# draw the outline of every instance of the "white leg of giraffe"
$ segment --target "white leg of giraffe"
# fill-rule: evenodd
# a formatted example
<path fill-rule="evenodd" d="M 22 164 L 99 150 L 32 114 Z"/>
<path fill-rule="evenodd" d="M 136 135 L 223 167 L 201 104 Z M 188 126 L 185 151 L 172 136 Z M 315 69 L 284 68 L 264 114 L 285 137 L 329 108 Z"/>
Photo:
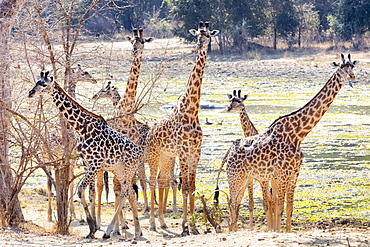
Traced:
<path fill-rule="evenodd" d="M 104 186 L 104 184 L 103 180 L 104 176 L 103 177 L 104 172 L 105 171 L 101 170 L 97 173 L 97 229 L 100 230 L 101 224 L 101 212 L 102 198 L 102 194 Z"/>
<path fill-rule="evenodd" d="M 85 198 L 85 191 L 86 187 L 91 185 L 95 186 L 95 177 L 98 170 L 95 169 L 94 165 L 90 165 L 81 183 L 78 188 L 78 196 L 80 199 L 85 212 L 90 231 L 87 237 L 88 238 L 94 238 L 94 235 L 97 230 L 96 223 L 96 219 L 92 216 L 96 214 L 93 212 L 92 214 L 89 212 L 88 205 Z"/>
<path fill-rule="evenodd" d="M 117 205 L 115 214 L 104 235 L 103 238 L 106 239 L 110 237 L 110 234 L 116 225 L 119 219 L 119 215 L 122 211 L 125 199 L 128 198 L 130 203 L 133 215 L 134 222 L 135 228 L 135 239 L 139 239 L 141 237 L 142 233 L 139 222 L 138 217 L 137 203 L 136 201 L 137 199 L 136 194 L 132 186 L 132 180 L 131 178 L 137 173 L 130 171 L 125 170 L 127 171 L 118 171 L 124 173 L 118 175 L 117 180 L 122 181 L 121 185 L 122 187 L 118 202 L 118 205 Z M 122 179 L 122 174 L 126 174 L 133 175 L 124 178 L 126 179 Z"/>

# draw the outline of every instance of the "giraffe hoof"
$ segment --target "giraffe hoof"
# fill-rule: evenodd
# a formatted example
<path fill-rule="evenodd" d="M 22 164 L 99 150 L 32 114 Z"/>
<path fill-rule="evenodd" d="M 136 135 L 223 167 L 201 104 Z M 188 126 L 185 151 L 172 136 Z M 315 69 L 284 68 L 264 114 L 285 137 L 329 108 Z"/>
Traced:
<path fill-rule="evenodd" d="M 86 236 L 86 239 L 95 239 L 94 234 L 90 233 L 88 233 L 90 234 Z"/>
<path fill-rule="evenodd" d="M 122 226 L 121 229 L 124 230 L 129 229 L 128 225 L 126 224 Z"/>
<path fill-rule="evenodd" d="M 107 235 L 106 232 L 103 236 L 104 241 L 105 239 L 109 239 L 110 237 L 110 235 Z"/>
<path fill-rule="evenodd" d="M 150 227 L 149 230 L 152 231 L 156 232 L 156 230 L 157 232 L 156 227 Z"/>
<path fill-rule="evenodd" d="M 167 229 L 168 228 L 166 224 L 162 224 L 164 225 L 161 225 L 161 229 Z"/>
<path fill-rule="evenodd" d="M 118 231 L 113 231 L 112 234 L 114 236 L 121 236 L 121 233 Z"/>
<path fill-rule="evenodd" d="M 181 235 L 182 236 L 186 236 L 190 235 L 189 231 L 187 230 L 186 230 L 182 232 Z"/>
<path fill-rule="evenodd" d="M 199 235 L 200 234 L 198 230 L 197 229 L 193 229 L 192 231 L 193 235 Z"/>

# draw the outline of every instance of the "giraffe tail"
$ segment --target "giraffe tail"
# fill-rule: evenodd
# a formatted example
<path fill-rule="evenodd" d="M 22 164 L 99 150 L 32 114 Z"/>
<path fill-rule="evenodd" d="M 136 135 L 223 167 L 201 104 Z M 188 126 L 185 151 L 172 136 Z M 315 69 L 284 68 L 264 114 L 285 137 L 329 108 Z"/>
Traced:
<path fill-rule="evenodd" d="M 138 185 L 134 183 L 132 184 L 134 185 L 132 185 L 136 195 L 137 200 L 138 198 L 139 194 L 138 196 L 139 189 Z"/>
<path fill-rule="evenodd" d="M 235 141 L 234 141 L 226 153 L 222 161 L 220 168 L 219 167 L 216 183 L 216 187 L 214 195 L 214 200 L 216 207 L 219 203 L 219 191 L 220 193 L 219 186 L 219 180 L 220 174 L 222 170 L 224 165 L 226 162 L 230 152 L 240 141 L 240 139 L 239 139 Z"/>
<path fill-rule="evenodd" d="M 226 162 L 228 156 L 231 149 L 233 145 L 228 149 L 228 150 L 225 155 L 222 161 L 220 168 L 219 167 L 216 183 L 216 187 L 214 195 L 214 202 L 217 207 L 219 203 L 219 177 L 223 167 Z"/>
<path fill-rule="evenodd" d="M 108 173 L 106 170 L 103 174 L 104 186 L 105 186 L 106 194 L 106 200 L 108 203 L 109 189 L 109 184 Z"/>

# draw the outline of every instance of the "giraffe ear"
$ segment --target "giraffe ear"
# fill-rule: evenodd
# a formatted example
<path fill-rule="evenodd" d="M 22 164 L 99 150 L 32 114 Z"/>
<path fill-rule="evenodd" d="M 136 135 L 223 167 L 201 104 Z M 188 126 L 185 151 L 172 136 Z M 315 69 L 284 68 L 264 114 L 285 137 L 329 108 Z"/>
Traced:
<path fill-rule="evenodd" d="M 353 65 L 357 65 L 361 62 L 355 60 L 355 61 L 352 62 Z"/>
<path fill-rule="evenodd" d="M 218 30 L 212 30 L 210 33 L 211 36 L 215 36 L 219 34 L 221 32 Z"/>
<path fill-rule="evenodd" d="M 53 82 L 54 79 L 52 75 L 50 78 L 50 82 Z"/>
<path fill-rule="evenodd" d="M 244 95 L 244 97 L 242 99 L 243 101 L 247 99 L 248 97 L 248 95 Z"/>
<path fill-rule="evenodd" d="M 153 38 L 151 37 L 147 38 L 144 39 L 146 43 L 153 41 Z"/>
<path fill-rule="evenodd" d="M 194 29 L 190 29 L 189 31 L 193 36 L 197 36 L 197 31 Z"/>
<path fill-rule="evenodd" d="M 227 94 L 228 99 L 231 100 L 233 96 L 231 94 Z"/>
<path fill-rule="evenodd" d="M 331 64 L 335 67 L 337 67 L 341 65 L 335 62 L 334 62 Z"/>

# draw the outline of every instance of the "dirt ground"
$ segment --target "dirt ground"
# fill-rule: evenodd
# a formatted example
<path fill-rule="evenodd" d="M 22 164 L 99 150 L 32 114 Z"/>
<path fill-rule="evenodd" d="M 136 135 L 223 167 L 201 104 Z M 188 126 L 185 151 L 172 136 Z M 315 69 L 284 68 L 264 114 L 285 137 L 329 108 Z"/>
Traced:
<path fill-rule="evenodd" d="M 77 219 L 72 221 L 70 228 L 70 236 L 63 236 L 54 234 L 55 228 L 55 222 L 47 222 L 46 217 L 46 197 L 33 193 L 21 196 L 23 211 L 27 222 L 20 228 L 16 229 L 4 228 L 0 230 L 0 246 L 104 246 L 212 246 L 248 246 L 252 247 L 257 246 L 280 246 L 284 247 L 297 246 L 323 246 L 370 247 L 370 227 L 358 225 L 358 226 L 344 227 L 342 226 L 320 227 L 301 227 L 305 230 L 295 230 L 291 233 L 283 233 L 267 232 L 263 223 L 253 231 L 246 229 L 241 229 L 237 232 L 229 233 L 226 225 L 223 225 L 222 232 L 217 234 L 213 229 L 211 233 L 205 234 L 199 227 L 201 234 L 181 237 L 181 217 L 171 217 L 171 213 L 167 214 L 165 219 L 168 227 L 166 230 L 160 229 L 157 220 L 157 232 L 149 231 L 149 214 L 141 212 L 139 213 L 143 236 L 137 241 L 133 239 L 134 228 L 132 218 L 130 211 L 126 213 L 129 229 L 120 236 L 112 236 L 111 239 L 103 240 L 102 237 L 113 215 L 113 204 L 109 203 L 103 204 L 102 211 L 102 229 L 95 233 L 96 239 L 91 240 L 85 238 L 89 231 L 87 225 L 83 219 L 85 218 L 81 206 L 79 202 L 75 202 L 76 213 Z M 23 204 L 26 200 L 28 205 Z"/>

